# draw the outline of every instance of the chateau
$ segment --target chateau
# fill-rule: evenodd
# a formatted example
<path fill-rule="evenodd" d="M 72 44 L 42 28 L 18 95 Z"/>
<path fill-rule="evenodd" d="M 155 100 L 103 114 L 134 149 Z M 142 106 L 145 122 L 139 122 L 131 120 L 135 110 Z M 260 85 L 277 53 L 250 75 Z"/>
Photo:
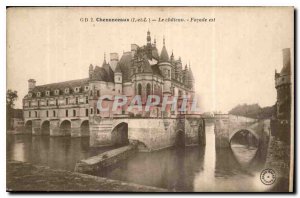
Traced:
<path fill-rule="evenodd" d="M 100 96 L 107 95 L 114 95 L 112 96 L 124 95 L 130 99 L 136 95 L 140 95 L 144 106 L 148 95 L 169 96 L 178 96 L 179 98 L 183 96 L 194 97 L 194 78 L 190 65 L 184 65 L 180 57 L 176 59 L 172 51 L 169 57 L 164 38 L 162 48 L 160 54 L 156 45 L 156 39 L 152 42 L 150 33 L 148 30 L 145 45 L 139 46 L 135 44 L 131 44 L 131 50 L 123 53 L 120 59 L 118 53 L 110 53 L 109 61 L 104 57 L 102 67 L 98 66 L 90 65 L 87 72 L 87 78 L 37 86 L 34 79 L 28 80 L 28 93 L 23 100 L 23 105 L 25 124 L 26 129 L 33 134 L 63 135 L 80 136 L 90 136 L 91 124 L 98 120 L 117 118 L 171 118 L 177 116 L 178 112 L 160 112 L 161 105 L 158 105 L 149 112 L 129 112 L 121 108 L 114 112 L 101 112 L 97 106 L 97 102 Z M 114 101 L 106 99 L 105 103 L 109 105 Z"/>

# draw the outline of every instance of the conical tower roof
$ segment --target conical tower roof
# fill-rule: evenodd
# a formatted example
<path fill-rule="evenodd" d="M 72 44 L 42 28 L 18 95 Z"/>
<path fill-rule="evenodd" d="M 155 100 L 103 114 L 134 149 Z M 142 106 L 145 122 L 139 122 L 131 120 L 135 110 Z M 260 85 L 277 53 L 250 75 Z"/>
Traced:
<path fill-rule="evenodd" d="M 163 39 L 163 46 L 160 57 L 160 62 L 169 62 L 169 56 L 165 46 L 165 39 Z"/>

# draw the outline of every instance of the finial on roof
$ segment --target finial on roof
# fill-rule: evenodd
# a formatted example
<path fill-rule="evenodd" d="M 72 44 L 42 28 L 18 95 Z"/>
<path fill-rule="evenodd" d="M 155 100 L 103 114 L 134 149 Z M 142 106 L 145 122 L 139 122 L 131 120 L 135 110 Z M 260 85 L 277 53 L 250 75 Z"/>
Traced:
<path fill-rule="evenodd" d="M 106 53 L 104 51 L 104 56 L 103 65 L 106 64 Z"/>
<path fill-rule="evenodd" d="M 163 46 L 165 46 L 165 36 L 163 36 Z"/>

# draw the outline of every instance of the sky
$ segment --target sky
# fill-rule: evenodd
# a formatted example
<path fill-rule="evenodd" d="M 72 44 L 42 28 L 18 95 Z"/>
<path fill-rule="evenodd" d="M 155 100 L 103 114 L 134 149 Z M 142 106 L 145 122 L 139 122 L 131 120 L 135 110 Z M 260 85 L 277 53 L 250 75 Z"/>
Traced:
<path fill-rule="evenodd" d="M 200 107 L 203 111 L 221 111 L 225 113 L 237 105 L 246 103 L 250 104 L 257 103 L 261 106 L 269 106 L 274 104 L 276 100 L 276 94 L 274 79 L 275 68 L 279 72 L 282 67 L 282 48 L 290 48 L 293 55 L 294 37 L 294 15 L 293 8 L 284 7 L 229 8 L 221 7 L 195 8 L 181 7 L 163 8 L 159 7 L 149 8 L 144 7 L 138 8 L 114 8 L 106 7 L 66 8 L 55 7 L 51 8 L 8 8 L 7 13 L 7 89 L 18 90 L 19 99 L 15 102 L 17 108 L 22 108 L 22 99 L 28 92 L 28 79 L 34 78 L 39 85 L 88 77 L 88 69 L 90 64 L 101 66 L 103 61 L 104 52 L 109 59 L 109 53 L 116 52 L 121 56 L 123 52 L 130 51 L 130 45 L 134 43 L 140 46 L 146 44 L 146 34 L 149 29 L 153 41 L 156 37 L 158 51 L 161 51 L 164 36 L 169 55 L 173 52 L 176 58 L 181 57 L 184 65 L 190 63 L 195 79 L 195 90 L 200 99 Z M 155 22 L 91 22 L 90 18 L 133 18 L 137 19 L 145 17 L 158 20 Z M 214 19 L 214 22 L 158 22 L 159 18 L 181 18 Z M 80 18 L 88 18 L 89 22 L 82 22 Z"/>

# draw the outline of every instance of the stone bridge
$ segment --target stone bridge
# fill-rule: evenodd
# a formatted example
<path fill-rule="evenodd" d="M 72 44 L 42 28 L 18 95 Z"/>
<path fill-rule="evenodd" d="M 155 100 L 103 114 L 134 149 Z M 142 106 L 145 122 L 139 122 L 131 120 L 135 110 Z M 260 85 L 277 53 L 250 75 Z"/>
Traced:
<path fill-rule="evenodd" d="M 95 147 L 100 146 L 106 146 L 120 144 L 118 145 L 126 144 L 126 141 L 139 143 L 138 147 L 140 151 L 151 151 L 165 148 L 176 145 L 184 145 L 186 146 L 199 144 L 204 146 L 205 142 L 205 126 L 204 119 L 201 119 L 199 115 L 193 116 L 186 116 L 186 115 L 179 118 L 108 118 L 101 119 L 96 117 L 90 120 L 90 145 Z"/>
<path fill-rule="evenodd" d="M 90 136 L 90 146 L 95 147 L 118 145 L 125 145 L 131 142 L 138 142 L 138 148 L 142 151 L 149 151 L 161 149 L 176 145 L 182 146 L 183 145 L 189 146 L 198 144 L 203 145 L 205 144 L 205 122 L 200 115 L 181 115 L 181 117 L 167 118 L 137 118 L 125 117 L 103 118 L 98 116 L 94 116 L 79 118 L 36 119 L 33 118 L 25 120 L 25 130 L 33 135 L 66 136 L 77 137 Z"/>
<path fill-rule="evenodd" d="M 241 116 L 237 116 L 228 114 L 219 114 L 214 116 L 215 132 L 215 143 L 216 147 L 230 147 L 230 143 L 234 135 L 238 133 L 243 131 L 247 131 L 254 135 L 257 140 L 258 140 L 259 144 L 261 144 L 261 142 L 267 140 L 265 139 L 269 136 L 270 130 L 270 124 L 269 120 L 259 120 L 251 118 Z"/>
<path fill-rule="evenodd" d="M 46 119 L 38 119 L 31 118 L 29 119 L 25 119 L 25 129 L 26 133 L 30 133 L 33 135 L 40 135 L 61 136 L 65 136 L 78 137 L 89 136 L 89 121 L 88 117 L 85 117 L 81 118 L 60 118 L 50 119 L 52 118 Z"/>

